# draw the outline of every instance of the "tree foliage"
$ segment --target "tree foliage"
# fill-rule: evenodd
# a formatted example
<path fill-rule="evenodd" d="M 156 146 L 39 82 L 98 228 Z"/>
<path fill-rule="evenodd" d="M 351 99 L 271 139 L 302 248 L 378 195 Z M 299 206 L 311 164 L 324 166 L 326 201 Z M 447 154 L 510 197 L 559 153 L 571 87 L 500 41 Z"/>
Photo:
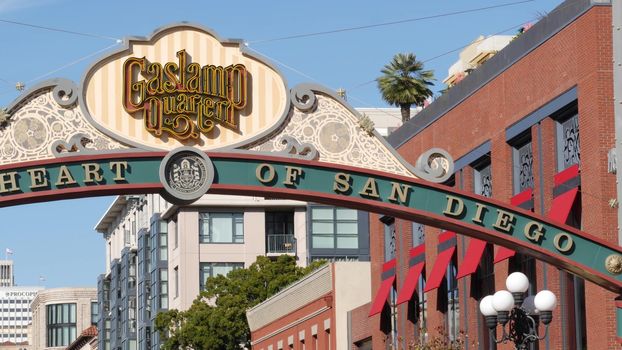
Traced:
<path fill-rule="evenodd" d="M 260 303 L 322 264 L 317 262 L 304 269 L 295 265 L 295 258 L 284 255 L 274 260 L 260 255 L 255 262 L 247 268 L 234 270 L 225 276 L 220 275 L 208 278 L 206 282 L 206 286 L 187 311 L 170 310 L 157 315 L 155 326 L 161 337 L 164 350 L 191 349 L 237 350 L 244 346 L 250 349 L 250 332 L 246 318 L 246 310 Z"/>
<path fill-rule="evenodd" d="M 427 98 L 432 96 L 433 94 L 429 87 L 433 85 L 434 75 L 432 70 L 424 70 L 423 62 L 417 60 L 415 54 L 411 53 L 397 53 L 389 64 L 385 65 L 381 72 L 383 75 L 377 78 L 378 87 L 384 100 L 391 105 L 399 106 L 401 109 L 402 119 L 403 123 L 410 119 L 410 109 L 412 105 L 422 106 Z"/>

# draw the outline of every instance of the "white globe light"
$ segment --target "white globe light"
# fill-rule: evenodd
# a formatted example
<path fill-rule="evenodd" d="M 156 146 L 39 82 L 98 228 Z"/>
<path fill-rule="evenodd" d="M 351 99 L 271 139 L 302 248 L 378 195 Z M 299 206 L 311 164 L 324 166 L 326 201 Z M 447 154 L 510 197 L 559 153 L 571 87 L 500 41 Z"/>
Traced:
<path fill-rule="evenodd" d="M 493 316 L 497 314 L 497 312 L 492 305 L 493 297 L 492 295 L 488 295 L 481 300 L 479 305 L 482 315 L 487 316 Z"/>
<path fill-rule="evenodd" d="M 492 304 L 494 309 L 498 312 L 505 311 L 509 311 L 513 308 L 514 304 L 514 299 L 512 295 L 509 291 L 504 290 L 494 293 Z"/>
<path fill-rule="evenodd" d="M 555 308 L 556 304 L 556 297 L 551 291 L 547 290 L 543 290 L 536 294 L 534 301 L 535 306 L 537 310 L 542 311 L 551 311 Z"/>
<path fill-rule="evenodd" d="M 530 295 L 524 299 L 522 306 L 529 314 L 533 314 L 537 313 L 537 310 L 534 303 L 535 296 L 534 295 Z"/>
<path fill-rule="evenodd" d="M 526 275 L 520 272 L 514 272 L 509 275 L 506 280 L 506 284 L 507 290 L 513 293 L 523 293 L 527 291 L 529 287 L 529 281 Z"/>

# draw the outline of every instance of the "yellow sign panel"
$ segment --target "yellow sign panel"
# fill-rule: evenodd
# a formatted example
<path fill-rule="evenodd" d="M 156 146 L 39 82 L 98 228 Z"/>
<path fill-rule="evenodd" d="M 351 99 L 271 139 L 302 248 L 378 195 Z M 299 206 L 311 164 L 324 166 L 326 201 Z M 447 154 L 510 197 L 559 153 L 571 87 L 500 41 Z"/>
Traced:
<path fill-rule="evenodd" d="M 274 68 L 260 60 L 244 52 L 239 42 L 224 42 L 206 30 L 190 26 L 165 28 L 148 39 L 129 40 L 127 48 L 104 59 L 88 71 L 84 83 L 84 94 L 86 106 L 91 117 L 101 130 L 130 144 L 168 150 L 183 146 L 192 146 L 205 150 L 231 147 L 249 139 L 261 136 L 275 127 L 286 114 L 288 107 L 288 97 L 286 83 Z"/>

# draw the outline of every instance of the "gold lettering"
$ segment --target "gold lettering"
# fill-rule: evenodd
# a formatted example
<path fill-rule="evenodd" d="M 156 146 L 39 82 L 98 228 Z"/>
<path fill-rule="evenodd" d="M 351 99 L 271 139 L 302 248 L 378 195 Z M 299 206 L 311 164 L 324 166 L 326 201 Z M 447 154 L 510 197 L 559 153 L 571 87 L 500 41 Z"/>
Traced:
<path fill-rule="evenodd" d="M 256 169 L 256 178 L 261 182 L 265 184 L 269 183 L 274 180 L 276 174 L 273 166 L 269 164 L 263 163 L 265 164 L 260 164 Z M 267 177 L 264 175 L 264 171 L 266 173 Z"/>
<path fill-rule="evenodd" d="M 405 185 L 392 182 L 391 185 L 392 183 L 391 195 L 387 198 L 390 200 L 396 202 L 398 201 L 398 198 L 395 196 L 399 196 L 399 201 L 403 204 L 405 204 L 406 203 L 408 199 L 408 195 L 411 189 L 411 186 Z"/>
<path fill-rule="evenodd" d="M 515 218 L 513 214 L 503 210 L 499 209 L 497 209 L 497 219 L 493 227 L 500 231 L 508 233 L 512 230 L 512 226 L 514 222 Z"/>
<path fill-rule="evenodd" d="M 20 191 L 17 180 L 17 172 L 10 172 L 6 173 L 0 174 L 0 193 L 4 193 L 11 192 Z"/>
<path fill-rule="evenodd" d="M 294 186 L 299 182 L 299 178 L 303 176 L 303 169 L 300 167 L 294 167 L 286 166 L 286 174 L 285 178 L 284 185 Z"/>
<path fill-rule="evenodd" d="M 447 204 L 446 208 L 443 212 L 446 216 L 459 217 L 463 214 L 465 208 L 463 200 L 457 197 L 452 196 L 450 195 L 446 195 L 447 200 Z"/>
<path fill-rule="evenodd" d="M 61 165 L 59 169 L 59 173 L 55 184 L 57 187 L 60 186 L 64 186 L 69 185 L 76 184 L 76 180 L 73 177 L 71 173 L 66 165 Z"/>
<path fill-rule="evenodd" d="M 363 189 L 358 193 L 361 195 L 370 197 L 375 198 L 379 198 L 378 189 L 376 181 L 372 178 L 368 178 L 368 179 L 363 187 Z"/>
<path fill-rule="evenodd" d="M 145 70 L 145 58 L 137 58 L 133 57 L 125 60 L 123 70 L 124 78 L 123 78 L 125 86 L 123 94 L 123 106 L 128 113 L 133 113 L 142 109 L 142 105 L 145 98 L 145 81 L 134 82 L 134 77 L 139 75 L 136 71 L 141 72 Z M 138 68 L 138 71 L 134 68 Z"/>
<path fill-rule="evenodd" d="M 29 173 L 31 181 L 30 189 L 40 188 L 48 186 L 47 171 L 45 168 L 37 168 L 33 169 L 28 169 L 27 172 Z"/>
<path fill-rule="evenodd" d="M 472 221 L 477 224 L 483 225 L 483 217 L 486 211 L 487 211 L 487 207 L 484 205 L 480 203 L 476 203 L 476 213 Z"/>
<path fill-rule="evenodd" d="M 101 173 L 101 168 L 99 164 L 95 163 L 86 163 L 81 165 L 83 167 L 85 174 L 84 178 L 84 182 L 85 184 L 95 182 L 100 182 L 104 179 Z"/>
<path fill-rule="evenodd" d="M 554 245 L 557 250 L 563 253 L 567 253 L 568 252 L 573 248 L 574 244 L 574 242 L 571 236 L 566 233 L 558 233 L 554 238 Z"/>
<path fill-rule="evenodd" d="M 526 238 L 536 243 L 540 243 L 540 241 L 544 235 L 544 230 L 543 225 L 534 221 L 530 221 L 525 225 L 524 230 L 524 234 Z"/>
<path fill-rule="evenodd" d="M 333 191 L 337 192 L 338 193 L 343 193 L 348 194 L 346 193 L 350 191 L 351 186 L 350 181 L 350 174 L 340 173 L 335 174 L 335 175 L 333 187 Z"/>
<path fill-rule="evenodd" d="M 126 170 L 128 169 L 128 165 L 127 161 L 115 161 L 110 163 L 110 170 L 115 172 L 115 176 L 113 179 L 114 181 L 119 182 L 126 181 L 125 174 Z"/>

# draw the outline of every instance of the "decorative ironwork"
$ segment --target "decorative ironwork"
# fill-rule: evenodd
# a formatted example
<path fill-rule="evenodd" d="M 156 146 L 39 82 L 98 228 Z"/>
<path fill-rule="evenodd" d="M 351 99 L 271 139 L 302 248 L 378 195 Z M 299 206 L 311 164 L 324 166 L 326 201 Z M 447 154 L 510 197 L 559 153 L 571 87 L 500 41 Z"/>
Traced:
<path fill-rule="evenodd" d="M 413 222 L 412 225 L 413 242 L 413 246 L 417 246 L 424 243 L 425 241 L 425 227 L 424 225 L 419 223 Z"/>
<path fill-rule="evenodd" d="M 580 163 L 580 145 L 579 134 L 578 115 L 576 115 L 561 123 L 562 135 L 562 143 L 563 163 L 564 169 L 572 165 Z"/>
<path fill-rule="evenodd" d="M 267 234 L 267 254 L 296 254 L 296 237 L 292 234 Z"/>
<path fill-rule="evenodd" d="M 492 197 L 492 179 L 491 168 L 490 164 L 477 171 L 476 181 L 478 181 L 479 188 L 476 188 L 478 194 L 487 197 Z"/>
<path fill-rule="evenodd" d="M 4 127 L 8 122 L 10 118 L 10 114 L 8 112 L 5 108 L 0 108 L 0 127 Z"/>
<path fill-rule="evenodd" d="M 281 143 L 287 147 L 279 152 L 308 160 L 316 160 L 319 158 L 319 154 L 315 146 L 309 143 L 301 143 L 297 141 L 293 136 L 286 135 L 281 138 Z"/>
<path fill-rule="evenodd" d="M 395 258 L 397 249 L 397 242 L 395 226 L 393 221 L 389 224 L 385 224 L 385 262 Z"/>
<path fill-rule="evenodd" d="M 518 149 L 518 156 L 519 176 L 518 176 L 520 192 L 534 187 L 533 164 L 533 154 L 531 141 Z"/>

